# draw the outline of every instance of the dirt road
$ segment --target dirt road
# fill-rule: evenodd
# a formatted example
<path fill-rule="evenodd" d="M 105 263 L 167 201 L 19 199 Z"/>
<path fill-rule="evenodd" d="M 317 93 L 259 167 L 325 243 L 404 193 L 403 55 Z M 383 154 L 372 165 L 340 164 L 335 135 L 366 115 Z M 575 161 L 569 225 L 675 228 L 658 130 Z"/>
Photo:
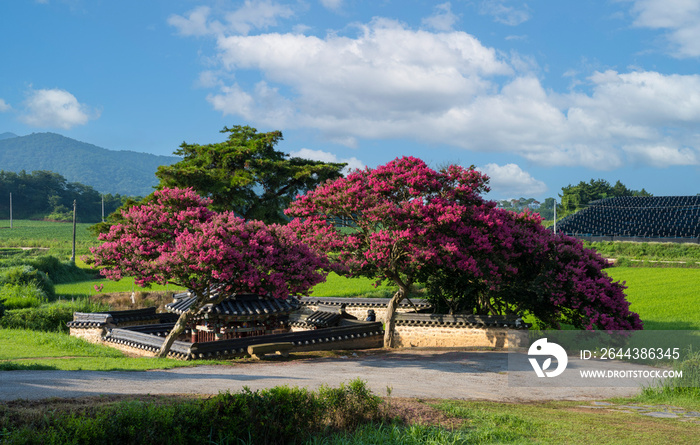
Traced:
<path fill-rule="evenodd" d="M 365 380 L 376 395 L 386 395 L 389 387 L 393 396 L 401 397 L 467 399 L 517 402 L 545 400 L 586 400 L 635 395 L 640 387 L 522 387 L 513 385 L 516 374 L 533 374 L 532 368 L 509 372 L 507 354 L 498 352 L 400 350 L 393 352 L 350 355 L 334 358 L 319 358 L 290 361 L 263 361 L 255 363 L 243 363 L 230 366 L 205 366 L 141 372 L 53 371 L 0 371 L 0 400 L 61 398 L 114 394 L 216 394 L 222 391 L 236 392 L 246 386 L 254 390 L 280 385 L 298 386 L 314 389 L 323 384 L 335 386 L 358 377 Z"/>

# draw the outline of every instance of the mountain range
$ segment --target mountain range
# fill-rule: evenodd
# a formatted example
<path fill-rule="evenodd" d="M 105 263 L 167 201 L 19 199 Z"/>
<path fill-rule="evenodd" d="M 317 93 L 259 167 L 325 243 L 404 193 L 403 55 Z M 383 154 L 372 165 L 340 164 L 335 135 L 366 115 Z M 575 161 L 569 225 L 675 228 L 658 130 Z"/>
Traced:
<path fill-rule="evenodd" d="M 70 182 L 76 182 L 91 186 L 99 192 L 132 196 L 147 196 L 159 182 L 155 174 L 159 165 L 171 165 L 181 159 L 174 156 L 161 156 L 139 152 L 110 150 L 53 133 L 35 133 L 24 136 L 18 136 L 12 133 L 7 132 L 0 134 L 0 170 L 15 172 L 25 171 L 46 170 L 61 174 Z"/>

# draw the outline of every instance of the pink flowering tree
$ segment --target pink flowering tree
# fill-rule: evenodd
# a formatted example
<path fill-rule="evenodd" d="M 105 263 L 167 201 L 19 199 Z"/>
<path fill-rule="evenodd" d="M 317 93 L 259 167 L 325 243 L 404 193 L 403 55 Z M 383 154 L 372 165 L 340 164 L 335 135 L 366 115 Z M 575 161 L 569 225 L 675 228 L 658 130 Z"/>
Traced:
<path fill-rule="evenodd" d="M 629 303 L 625 297 L 623 284 L 614 281 L 602 271 L 609 266 L 608 262 L 593 250 L 584 248 L 580 241 L 563 235 L 556 235 L 542 226 L 540 215 L 528 213 L 519 214 L 501 209 L 490 207 L 486 218 L 471 218 L 471 227 L 488 235 L 489 248 L 486 255 L 477 258 L 483 272 L 477 275 L 452 267 L 439 267 L 422 274 L 420 278 L 426 284 L 431 301 L 439 307 L 447 308 L 452 312 L 464 312 L 486 314 L 532 314 L 540 328 L 558 328 L 565 324 L 581 329 L 624 330 L 642 329 L 642 324 L 637 314 L 629 310 Z M 456 240 L 461 251 L 469 249 L 471 239 L 464 238 Z"/>
<path fill-rule="evenodd" d="M 151 202 L 122 211 L 123 221 L 113 226 L 108 233 L 99 235 L 104 244 L 92 249 L 96 266 L 101 267 L 101 273 L 107 278 L 117 280 L 131 275 L 140 286 L 171 283 L 188 288 L 196 297 L 195 303 L 181 315 L 159 351 L 158 357 L 165 357 L 174 341 L 183 331 L 193 316 L 206 304 L 217 304 L 227 296 L 248 292 L 280 298 L 307 293 L 311 287 L 325 280 L 326 260 L 299 241 L 294 232 L 285 226 L 269 225 L 259 221 L 245 221 L 231 212 L 215 213 L 208 209 L 211 200 L 200 197 L 191 189 L 164 189 L 156 192 Z M 214 289 L 218 297 L 211 297 Z"/>
<path fill-rule="evenodd" d="M 453 165 L 435 172 L 419 159 L 404 156 L 376 169 L 356 171 L 343 178 L 323 184 L 292 203 L 286 214 L 296 218 L 288 225 L 319 252 L 326 252 L 335 271 L 350 276 L 363 276 L 394 283 L 399 288 L 389 303 L 385 321 L 385 347 L 392 347 L 395 307 L 408 295 L 414 283 L 425 283 L 435 303 L 453 312 L 504 314 L 520 311 L 540 316 L 544 325 L 552 326 L 561 321 L 581 326 L 641 328 L 638 317 L 629 312 L 621 284 L 613 282 L 602 273 L 602 259 L 571 239 L 552 236 L 531 214 L 518 215 L 496 208 L 496 203 L 483 200 L 479 194 L 486 190 L 488 178 L 472 168 L 466 169 Z M 527 282 L 528 293 L 521 294 Z"/>
<path fill-rule="evenodd" d="M 331 260 L 333 271 L 350 276 L 361 276 L 394 283 L 398 290 L 389 302 L 385 323 L 384 347 L 391 347 L 393 339 L 394 314 L 397 306 L 410 292 L 422 268 L 441 264 L 469 268 L 476 266 L 470 257 L 457 251 L 448 228 L 460 221 L 464 213 L 484 203 L 479 195 L 486 187 L 486 178 L 476 170 L 452 166 L 437 172 L 431 169 L 422 160 L 405 156 L 378 168 L 352 172 L 346 177 L 327 182 L 294 201 L 285 213 L 295 218 L 289 224 L 305 241 L 319 252 L 326 252 Z M 483 242 L 478 238 L 475 243 Z"/>

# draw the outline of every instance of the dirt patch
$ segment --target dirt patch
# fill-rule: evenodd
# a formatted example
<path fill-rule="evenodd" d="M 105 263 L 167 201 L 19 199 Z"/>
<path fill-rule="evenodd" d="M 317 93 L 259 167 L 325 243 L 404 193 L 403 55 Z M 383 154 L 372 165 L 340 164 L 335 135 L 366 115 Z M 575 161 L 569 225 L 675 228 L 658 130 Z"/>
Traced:
<path fill-rule="evenodd" d="M 440 400 L 425 400 L 409 398 L 398 398 L 388 397 L 384 399 L 384 413 L 387 419 L 391 421 L 397 421 L 403 424 L 412 425 L 418 424 L 435 426 L 444 428 L 448 430 L 454 430 L 459 428 L 464 424 L 465 420 L 449 416 L 443 412 L 430 405 L 430 403 L 438 403 Z"/>
<path fill-rule="evenodd" d="M 175 292 L 171 291 L 137 291 L 133 293 L 133 301 L 132 298 L 132 292 L 125 292 L 103 293 L 90 296 L 90 300 L 109 305 L 114 310 L 125 310 L 140 309 L 152 307 L 157 307 L 156 312 L 166 312 L 165 307 L 166 304 L 172 303 Z"/>

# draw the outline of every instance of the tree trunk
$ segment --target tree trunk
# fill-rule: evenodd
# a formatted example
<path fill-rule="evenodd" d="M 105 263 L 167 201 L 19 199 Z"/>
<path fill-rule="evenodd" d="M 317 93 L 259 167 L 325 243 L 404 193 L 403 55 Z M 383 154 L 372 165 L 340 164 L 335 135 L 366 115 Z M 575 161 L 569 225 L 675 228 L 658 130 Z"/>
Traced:
<path fill-rule="evenodd" d="M 407 293 L 401 286 L 398 292 L 397 291 L 388 303 L 385 318 L 384 348 L 392 348 L 393 344 L 395 320 L 394 321 L 396 309 Z"/>
<path fill-rule="evenodd" d="M 174 341 L 185 329 L 194 315 L 198 313 L 203 306 L 207 304 L 215 305 L 228 298 L 236 297 L 236 293 L 229 294 L 222 292 L 215 298 L 210 298 L 211 292 L 210 294 L 211 289 L 207 287 L 207 290 L 202 292 L 196 293 L 197 298 L 189 308 L 181 314 L 173 328 L 166 338 L 157 355 L 158 358 L 165 358 L 167 355 Z"/>
<path fill-rule="evenodd" d="M 181 314 L 177 321 L 175 325 L 166 338 L 157 355 L 158 358 L 165 358 L 170 350 L 171 347 L 176 338 L 184 331 L 187 325 L 194 314 L 200 308 L 191 306 L 190 308 Z"/>

